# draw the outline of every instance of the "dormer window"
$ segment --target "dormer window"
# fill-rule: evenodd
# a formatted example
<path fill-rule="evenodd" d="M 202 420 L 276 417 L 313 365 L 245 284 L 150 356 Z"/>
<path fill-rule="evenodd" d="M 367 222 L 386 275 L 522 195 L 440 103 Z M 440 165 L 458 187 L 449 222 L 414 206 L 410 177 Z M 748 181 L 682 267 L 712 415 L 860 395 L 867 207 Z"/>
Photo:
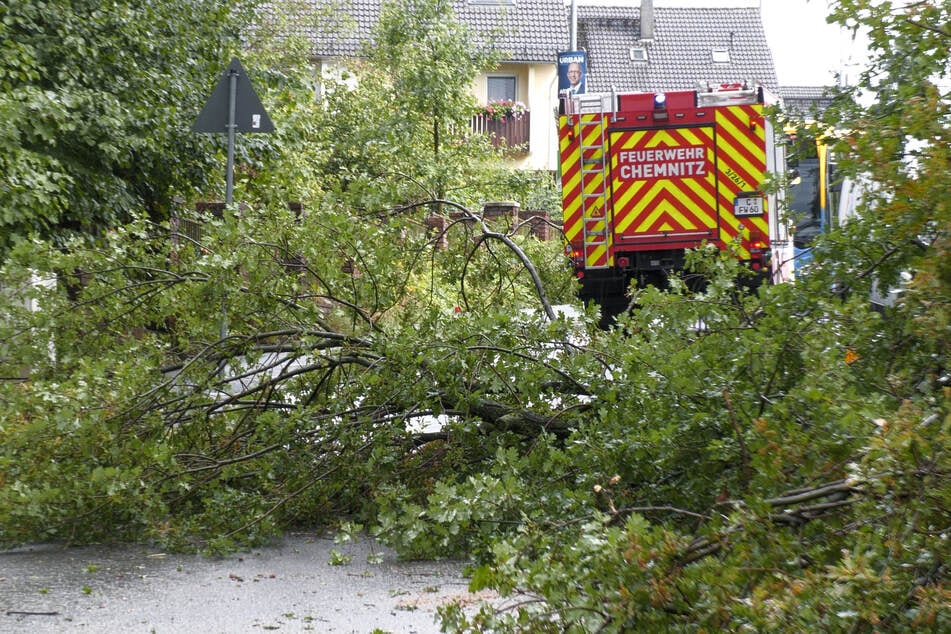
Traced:
<path fill-rule="evenodd" d="M 630 61 L 637 63 L 644 63 L 648 62 L 648 52 L 646 47 L 640 46 L 630 47 Z"/>
<path fill-rule="evenodd" d="M 715 63 L 731 63 L 731 58 L 730 49 L 723 47 L 725 48 L 716 48 L 712 49 L 712 61 Z"/>

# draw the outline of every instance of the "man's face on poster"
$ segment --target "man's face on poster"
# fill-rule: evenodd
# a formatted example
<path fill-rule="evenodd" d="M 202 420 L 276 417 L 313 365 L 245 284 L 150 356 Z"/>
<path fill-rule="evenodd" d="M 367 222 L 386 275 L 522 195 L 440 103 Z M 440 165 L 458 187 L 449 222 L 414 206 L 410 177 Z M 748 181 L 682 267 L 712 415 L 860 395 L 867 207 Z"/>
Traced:
<path fill-rule="evenodd" d="M 567 73 L 567 77 L 572 87 L 577 86 L 580 82 L 582 78 L 582 71 L 581 66 L 578 62 L 573 62 L 568 66 Z"/>

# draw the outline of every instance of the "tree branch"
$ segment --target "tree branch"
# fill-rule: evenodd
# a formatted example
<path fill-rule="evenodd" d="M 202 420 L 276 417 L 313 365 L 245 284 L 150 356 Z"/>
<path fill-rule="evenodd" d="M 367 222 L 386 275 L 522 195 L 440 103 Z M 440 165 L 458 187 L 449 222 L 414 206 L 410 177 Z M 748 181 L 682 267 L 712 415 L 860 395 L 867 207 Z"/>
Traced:
<path fill-rule="evenodd" d="M 438 199 L 419 204 L 421 205 L 434 205 L 451 207 L 459 210 L 471 220 L 480 224 L 484 239 L 491 239 L 500 241 L 508 247 L 518 258 L 530 275 L 537 294 L 548 319 L 554 321 L 557 317 L 548 298 L 539 274 L 532 261 L 518 245 L 508 236 L 490 229 L 482 217 L 477 215 L 464 206 L 450 200 Z"/>
<path fill-rule="evenodd" d="M 752 471 L 750 461 L 750 455 L 743 434 L 736 417 L 728 388 L 724 388 L 723 395 L 730 421 L 733 428 L 740 448 L 743 474 L 743 491 L 747 491 L 752 477 Z"/>
<path fill-rule="evenodd" d="M 783 508 L 783 512 L 767 514 L 767 519 L 780 523 L 795 525 L 803 524 L 829 512 L 847 507 L 856 501 L 850 496 L 861 492 L 861 489 L 845 480 L 841 480 L 810 489 L 795 490 L 781 496 L 762 500 L 774 508 Z M 721 551 L 729 536 L 742 530 L 742 525 L 734 524 L 713 538 L 701 537 L 696 539 L 687 547 L 678 560 L 675 567 L 680 568 Z M 784 508 L 822 498 L 828 498 L 827 502 L 795 508 Z M 742 501 L 729 501 L 721 504 L 737 508 L 745 506 Z"/>

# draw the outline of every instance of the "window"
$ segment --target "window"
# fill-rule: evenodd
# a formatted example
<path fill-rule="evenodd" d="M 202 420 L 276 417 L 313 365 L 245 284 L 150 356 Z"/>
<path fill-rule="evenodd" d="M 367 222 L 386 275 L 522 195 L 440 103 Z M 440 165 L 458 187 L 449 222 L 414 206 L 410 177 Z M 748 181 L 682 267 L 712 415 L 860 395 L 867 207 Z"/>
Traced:
<path fill-rule="evenodd" d="M 646 47 L 637 46 L 630 48 L 630 57 L 631 61 L 638 62 L 648 62 L 648 53 Z"/>
<path fill-rule="evenodd" d="M 716 63 L 729 63 L 731 60 L 730 50 L 726 48 L 714 48 L 712 51 L 712 61 Z"/>
<path fill-rule="evenodd" d="M 516 80 L 515 76 L 500 76 L 491 76 L 487 77 L 487 101 L 503 100 L 516 101 Z"/>

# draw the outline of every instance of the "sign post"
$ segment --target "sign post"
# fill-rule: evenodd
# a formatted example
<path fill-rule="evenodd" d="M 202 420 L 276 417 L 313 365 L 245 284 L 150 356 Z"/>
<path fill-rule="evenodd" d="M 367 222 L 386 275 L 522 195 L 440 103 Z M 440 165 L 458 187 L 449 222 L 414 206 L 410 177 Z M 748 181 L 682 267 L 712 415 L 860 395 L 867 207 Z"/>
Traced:
<path fill-rule="evenodd" d="M 274 127 L 237 57 L 233 58 L 221 76 L 215 88 L 192 127 L 193 132 L 212 133 L 228 132 L 226 176 L 226 205 L 230 206 L 233 202 L 235 145 L 237 132 L 262 133 L 274 132 Z M 228 330 L 227 303 L 226 297 L 222 299 L 220 327 L 220 338 L 224 341 Z M 219 371 L 223 376 L 224 368 L 223 361 Z"/>

